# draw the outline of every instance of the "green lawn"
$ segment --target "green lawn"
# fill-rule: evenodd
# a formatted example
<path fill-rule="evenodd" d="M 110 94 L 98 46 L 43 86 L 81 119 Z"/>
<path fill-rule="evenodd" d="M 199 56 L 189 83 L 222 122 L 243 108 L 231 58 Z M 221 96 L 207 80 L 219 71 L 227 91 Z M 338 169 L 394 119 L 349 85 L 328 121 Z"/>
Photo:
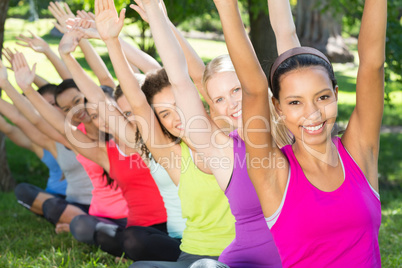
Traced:
<path fill-rule="evenodd" d="M 0 212 L 2 216 L 0 227 L 0 267 L 127 267 L 130 262 L 126 264 L 115 264 L 114 258 L 96 248 L 75 241 L 70 234 L 55 235 L 53 226 L 43 219 L 32 214 L 16 203 L 13 193 L 0 193 Z M 382 225 L 380 231 L 380 244 L 383 267 L 402 267 L 402 150 L 402 134 L 382 134 L 379 164 L 380 182 L 380 190 L 382 206 Z M 56 72 L 41 54 L 37 54 L 30 49 L 16 46 L 14 38 L 25 29 L 24 34 L 29 29 L 42 36 L 51 44 L 52 49 L 57 50 L 58 39 L 47 35 L 52 26 L 49 20 L 44 19 L 34 23 L 30 23 L 17 19 L 6 20 L 5 47 L 16 47 L 24 52 L 30 63 L 38 62 L 37 73 L 47 78 L 50 82 L 57 83 L 61 82 Z M 7 140 L 7 151 L 10 167 L 17 182 L 28 181 L 44 188 L 47 170 L 33 154 L 17 147 Z M 334 64 L 339 84 L 339 121 L 347 121 L 353 109 L 355 102 L 355 96 L 354 87 L 357 68 L 354 64 L 345 65 Z M 190 42 L 205 62 L 216 56 L 227 53 L 224 42 L 189 39 Z M 383 125 L 402 125 L 402 92 L 393 92 L 392 101 L 393 107 L 385 107 Z M 93 43 L 109 68 L 112 69 L 105 47 L 99 40 Z M 84 68 L 89 69 L 81 52 L 77 51 L 75 55 Z M 135 27 L 129 27 L 126 31 L 131 34 L 136 32 Z M 10 81 L 15 84 L 13 72 L 9 71 Z M 394 87 L 397 85 L 386 85 Z"/>

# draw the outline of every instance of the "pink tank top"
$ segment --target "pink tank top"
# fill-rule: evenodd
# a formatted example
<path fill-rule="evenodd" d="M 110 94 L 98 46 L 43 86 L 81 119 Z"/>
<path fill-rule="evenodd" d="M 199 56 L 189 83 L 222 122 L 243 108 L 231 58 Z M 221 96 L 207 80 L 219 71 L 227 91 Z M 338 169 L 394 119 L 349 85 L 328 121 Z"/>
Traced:
<path fill-rule="evenodd" d="M 123 196 L 120 188 L 113 186 L 107 186 L 106 178 L 103 177 L 103 168 L 97 164 L 81 155 L 77 155 L 76 158 L 81 164 L 84 168 L 88 175 L 92 183 L 93 187 L 92 194 L 92 198 L 89 210 L 89 214 L 95 216 L 108 218 L 117 219 L 127 218 L 128 214 L 128 210 L 127 203 Z M 77 128 L 86 134 L 85 126 L 81 123 Z"/>
<path fill-rule="evenodd" d="M 270 229 L 282 260 L 283 267 L 381 267 L 381 262 L 378 239 L 378 235 L 381 222 L 381 207 L 379 197 L 370 185 L 361 170 L 343 146 L 340 139 L 336 137 L 332 140 L 337 147 L 344 172 L 344 181 L 339 188 L 331 192 L 323 192 L 312 185 L 305 176 L 293 152 L 291 145 L 283 146 L 282 151 L 287 157 L 290 167 L 290 176 L 281 211 L 275 212 L 277 220 Z M 272 220 L 273 216 L 266 220 Z"/>

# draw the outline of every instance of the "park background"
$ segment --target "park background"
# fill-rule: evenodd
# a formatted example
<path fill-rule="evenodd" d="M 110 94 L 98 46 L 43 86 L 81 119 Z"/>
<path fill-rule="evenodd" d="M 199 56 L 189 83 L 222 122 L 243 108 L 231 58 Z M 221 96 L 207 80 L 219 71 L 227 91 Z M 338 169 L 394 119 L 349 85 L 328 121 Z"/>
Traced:
<path fill-rule="evenodd" d="M 47 169 L 34 154 L 18 147 L 0 134 L 0 267 L 128 267 L 129 263 L 115 262 L 114 258 L 94 247 L 77 242 L 70 234 L 55 235 L 53 226 L 45 220 L 32 214 L 17 203 L 12 191 L 16 183 L 29 182 L 44 188 L 47 177 Z M 382 222 L 379 238 L 383 267 L 402 267 L 402 89 L 402 0 L 388 0 L 388 26 L 387 33 L 385 106 L 380 146 L 379 170 L 380 190 L 382 209 Z M 361 15 L 363 10 L 363 0 L 291 0 L 298 34 L 302 44 L 316 47 L 328 55 L 334 66 L 339 85 L 339 107 L 338 123 L 344 127 L 355 105 L 355 86 L 358 60 L 357 43 Z M 44 38 L 55 52 L 61 37 L 53 28 L 51 13 L 47 9 L 49 0 L 0 0 L 0 46 L 18 49 L 24 53 L 30 65 L 37 62 L 37 74 L 44 77 L 51 83 L 61 83 L 55 70 L 43 55 L 17 45 L 15 37 L 22 33 L 27 35 L 29 30 Z M 189 0 L 165 0 L 170 18 L 187 37 L 192 45 L 206 63 L 216 56 L 227 53 L 218 14 L 212 0 L 205 1 Z M 264 70 L 268 70 L 271 62 L 275 59 L 275 40 L 269 25 L 266 0 L 241 0 L 240 4 L 244 22 Z M 152 41 L 147 24 L 142 22 L 132 9 L 128 9 L 126 23 L 123 33 L 126 39 L 148 52 L 159 60 Z M 93 0 L 66 0 L 73 12 L 79 9 L 93 11 Z M 103 42 L 91 41 L 114 76 L 114 72 Z M 81 52 L 77 50 L 75 56 L 81 65 L 94 77 Z M 128 6 L 130 0 L 114 0 L 118 9 Z M 10 81 L 16 86 L 13 73 L 9 71 Z M 3 98 L 9 101 L 8 97 L 3 93 Z"/>

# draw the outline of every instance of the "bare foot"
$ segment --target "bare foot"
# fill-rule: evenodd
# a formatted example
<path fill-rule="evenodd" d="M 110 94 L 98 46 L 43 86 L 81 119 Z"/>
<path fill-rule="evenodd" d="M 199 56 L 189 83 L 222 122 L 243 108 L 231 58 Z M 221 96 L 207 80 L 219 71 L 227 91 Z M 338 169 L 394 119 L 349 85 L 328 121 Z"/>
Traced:
<path fill-rule="evenodd" d="M 56 226 L 55 230 L 56 234 L 59 234 L 65 232 L 70 232 L 70 229 L 69 224 L 65 223 L 57 223 Z"/>

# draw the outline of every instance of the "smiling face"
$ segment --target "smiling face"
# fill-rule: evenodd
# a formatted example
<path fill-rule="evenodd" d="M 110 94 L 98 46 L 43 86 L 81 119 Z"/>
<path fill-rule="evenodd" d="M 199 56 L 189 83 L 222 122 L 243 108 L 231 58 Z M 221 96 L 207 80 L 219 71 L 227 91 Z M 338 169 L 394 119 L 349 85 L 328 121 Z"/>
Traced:
<path fill-rule="evenodd" d="M 104 119 L 100 116 L 99 115 L 99 106 L 95 104 L 91 103 L 86 103 L 86 111 L 89 117 L 92 122 L 101 132 L 110 133 L 109 130 L 108 126 Z"/>
<path fill-rule="evenodd" d="M 211 77 L 207 83 L 207 87 L 206 89 L 211 100 L 214 110 L 219 116 L 223 116 L 229 119 L 229 123 L 236 128 L 240 127 L 242 124 L 242 109 L 241 104 L 242 96 L 242 92 L 240 83 L 235 72 L 220 72 L 215 74 Z"/>
<path fill-rule="evenodd" d="M 176 110 L 176 104 L 173 92 L 172 93 L 171 85 L 162 89 L 159 93 L 155 94 L 152 100 L 152 104 L 154 107 L 155 112 L 159 119 L 161 123 L 166 129 L 169 132 L 174 136 L 179 137 L 183 128 L 181 122 L 180 117 Z"/>
<path fill-rule="evenodd" d="M 79 91 L 75 88 L 69 88 L 56 96 L 56 101 L 58 105 L 61 109 L 64 115 L 66 115 L 75 107 L 79 105 L 80 105 L 78 109 L 74 109 L 74 113 L 72 117 L 73 121 L 85 123 L 90 122 L 90 118 L 85 109 L 84 104 L 84 95 Z"/>
<path fill-rule="evenodd" d="M 322 67 L 319 66 L 309 67 L 297 69 L 289 72 L 280 77 L 280 85 L 279 102 L 274 99 L 275 107 L 284 121 L 286 126 L 294 135 L 297 142 L 302 142 L 311 145 L 319 145 L 325 143 L 330 136 L 332 128 L 335 122 L 337 114 L 337 86 L 334 90 L 330 79 L 326 70 Z"/>

